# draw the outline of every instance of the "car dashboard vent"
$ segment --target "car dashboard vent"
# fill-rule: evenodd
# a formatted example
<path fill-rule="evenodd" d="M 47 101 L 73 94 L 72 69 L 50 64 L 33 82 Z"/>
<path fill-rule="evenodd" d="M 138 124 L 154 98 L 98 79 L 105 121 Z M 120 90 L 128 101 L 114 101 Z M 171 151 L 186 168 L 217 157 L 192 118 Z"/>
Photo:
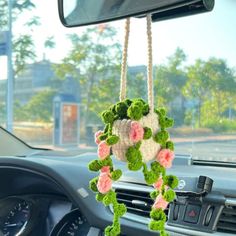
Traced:
<path fill-rule="evenodd" d="M 219 219 L 217 226 L 217 231 L 220 232 L 236 234 L 236 206 L 228 206 L 224 208 Z"/>
<path fill-rule="evenodd" d="M 150 196 L 150 191 L 148 192 L 131 189 L 126 189 L 118 188 L 115 190 L 117 194 L 117 199 L 119 203 L 123 203 L 125 204 L 127 208 L 127 212 L 132 214 L 137 215 L 148 218 L 150 217 L 149 215 L 151 210 L 152 204 L 153 206 L 153 201 Z M 168 209 L 166 209 L 166 215 L 168 215 Z"/>

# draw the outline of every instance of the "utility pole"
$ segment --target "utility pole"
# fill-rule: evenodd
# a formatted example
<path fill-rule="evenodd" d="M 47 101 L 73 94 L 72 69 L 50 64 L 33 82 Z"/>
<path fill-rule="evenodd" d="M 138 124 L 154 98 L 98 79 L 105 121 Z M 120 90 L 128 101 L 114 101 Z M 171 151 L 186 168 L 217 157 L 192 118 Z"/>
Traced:
<path fill-rule="evenodd" d="M 14 87 L 13 80 L 13 74 L 12 55 L 12 0 L 8 0 L 8 25 L 7 44 L 7 64 L 8 70 L 7 89 L 7 119 L 6 126 L 8 131 L 11 132 L 13 131 L 13 91 Z"/>

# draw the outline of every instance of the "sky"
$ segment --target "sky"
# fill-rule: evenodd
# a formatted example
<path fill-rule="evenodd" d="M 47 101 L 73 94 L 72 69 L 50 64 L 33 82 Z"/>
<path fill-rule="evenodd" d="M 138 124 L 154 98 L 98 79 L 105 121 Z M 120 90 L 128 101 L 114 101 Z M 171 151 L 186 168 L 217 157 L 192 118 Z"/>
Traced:
<path fill-rule="evenodd" d="M 154 64 L 165 63 L 168 57 L 173 54 L 177 47 L 182 48 L 187 55 L 187 64 L 193 63 L 198 58 L 206 60 L 212 56 L 225 59 L 231 67 L 236 67 L 236 0 L 216 0 L 215 8 L 213 12 L 194 16 L 159 22 L 152 24 L 153 36 L 153 60 Z M 68 52 L 71 46 L 69 40 L 66 35 L 70 33 L 76 33 L 81 34 L 85 29 L 85 27 L 75 28 L 70 29 L 63 27 L 59 20 L 56 0 L 45 0 L 35 1 L 36 9 L 28 12 L 23 16 L 13 25 L 14 34 L 20 34 L 27 32 L 32 34 L 35 42 L 36 48 L 37 60 L 41 60 L 45 54 L 46 58 L 54 62 L 59 62 Z M 146 24 L 145 19 L 133 19 L 131 21 L 131 28 L 128 61 L 129 65 L 145 65 L 147 60 L 146 53 Z M 24 25 L 25 21 L 33 15 L 38 15 L 41 19 L 41 26 L 37 26 L 34 30 L 29 32 Z M 118 32 L 117 37 L 121 44 L 123 43 L 124 33 L 124 20 L 111 23 L 111 25 L 117 28 Z M 45 50 L 43 45 L 46 37 L 55 36 L 56 48 L 51 50 Z M 5 79 L 7 75 L 6 70 L 6 58 L 0 56 L 0 79 Z"/>

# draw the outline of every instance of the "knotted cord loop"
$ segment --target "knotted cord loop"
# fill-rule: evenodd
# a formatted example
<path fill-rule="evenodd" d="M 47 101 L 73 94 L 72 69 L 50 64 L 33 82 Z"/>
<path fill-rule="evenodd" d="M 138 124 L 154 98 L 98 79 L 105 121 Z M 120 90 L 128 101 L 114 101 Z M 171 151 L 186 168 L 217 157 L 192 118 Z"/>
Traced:
<path fill-rule="evenodd" d="M 121 73 L 120 93 L 120 101 L 124 100 L 126 97 L 126 93 L 127 75 L 127 65 L 128 47 L 129 38 L 130 28 L 130 18 L 127 18 L 125 24 L 125 35 L 124 46 L 122 56 Z"/>

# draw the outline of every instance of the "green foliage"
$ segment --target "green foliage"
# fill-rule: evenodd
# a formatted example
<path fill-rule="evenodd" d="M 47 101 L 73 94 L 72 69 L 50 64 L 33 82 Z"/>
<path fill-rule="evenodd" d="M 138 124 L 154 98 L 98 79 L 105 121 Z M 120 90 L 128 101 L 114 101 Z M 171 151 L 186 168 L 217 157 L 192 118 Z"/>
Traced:
<path fill-rule="evenodd" d="M 98 177 L 93 178 L 91 181 L 90 179 L 89 185 L 90 189 L 95 192 L 99 192 L 98 191 L 97 187 Z"/>
<path fill-rule="evenodd" d="M 108 135 L 109 134 L 106 133 L 99 135 L 98 139 L 101 141 L 103 141 L 107 139 Z"/>
<path fill-rule="evenodd" d="M 127 102 L 118 102 L 115 106 L 115 111 L 117 115 L 118 113 L 119 119 L 122 119 L 127 118 L 127 114 L 128 106 L 126 103 Z"/>
<path fill-rule="evenodd" d="M 143 172 L 145 180 L 148 185 L 151 185 L 155 183 L 159 177 L 160 173 L 161 172 L 156 172 L 157 168 L 156 167 L 150 170 L 148 170 L 147 165 L 146 163 L 143 163 Z M 155 171 L 152 170 L 155 169 Z"/>
<path fill-rule="evenodd" d="M 150 194 L 150 196 L 154 201 L 160 193 L 158 190 L 154 190 L 156 191 L 152 191 Z"/>
<path fill-rule="evenodd" d="M 133 146 L 137 149 L 140 149 L 142 142 L 143 141 L 138 141 L 140 142 L 138 142 Z"/>
<path fill-rule="evenodd" d="M 92 123 L 98 123 L 100 120 L 96 114 L 101 112 L 108 107 L 109 107 L 118 100 L 119 88 L 120 65 L 121 57 L 121 46 L 116 36 L 116 29 L 107 25 L 102 31 L 96 26 L 87 28 L 82 34 L 70 34 L 68 37 L 72 44 L 72 48 L 63 60 L 61 64 L 55 65 L 54 69 L 57 77 L 63 80 L 69 72 L 74 78 L 79 80 L 80 86 L 82 93 L 82 101 L 85 111 L 83 117 L 82 117 L 85 124 Z"/>
<path fill-rule="evenodd" d="M 164 126 L 165 128 L 169 128 L 173 127 L 174 123 L 174 120 L 171 118 L 166 117 L 165 119 Z"/>
<path fill-rule="evenodd" d="M 15 39 L 13 41 L 14 59 L 15 59 L 14 64 L 15 73 L 16 75 L 23 71 L 25 68 L 26 64 L 31 62 L 36 58 L 34 41 L 33 40 L 31 35 L 27 34 L 23 35 L 21 35 Z"/>
<path fill-rule="evenodd" d="M 95 171 L 96 172 L 100 170 L 101 169 L 101 165 L 99 161 L 100 160 L 93 160 L 95 161 L 91 161 L 88 166 L 90 171 Z"/>
<path fill-rule="evenodd" d="M 144 173 L 144 177 L 147 184 L 150 185 L 154 184 L 157 180 L 159 176 L 153 171 L 152 170 L 143 172 Z"/>
<path fill-rule="evenodd" d="M 120 225 L 116 224 L 116 225 L 106 227 L 105 231 L 105 235 L 108 236 L 118 236 L 120 233 Z"/>
<path fill-rule="evenodd" d="M 103 200 L 103 204 L 106 206 L 110 205 L 111 204 L 116 204 L 117 200 L 116 199 L 116 193 L 112 190 L 111 190 L 104 196 Z"/>
<path fill-rule="evenodd" d="M 204 127 L 210 128 L 211 129 L 215 132 L 217 133 L 224 132 L 235 132 L 236 130 L 236 120 L 232 120 L 228 119 L 224 118 L 226 119 L 212 120 L 209 121 L 204 123 Z"/>
<path fill-rule="evenodd" d="M 112 168 L 113 168 L 113 163 L 111 157 L 108 157 L 102 160 L 99 160 L 99 164 L 102 166 L 100 167 L 109 166 Z"/>
<path fill-rule="evenodd" d="M 138 160 L 139 161 L 132 163 L 134 162 L 128 162 L 128 169 L 132 171 L 137 171 L 141 169 L 142 167 L 142 161 Z"/>
<path fill-rule="evenodd" d="M 109 145 L 113 145 L 117 143 L 119 141 L 119 137 L 115 135 L 113 135 L 109 136 L 106 140 L 106 143 Z"/>
<path fill-rule="evenodd" d="M 166 215 L 162 209 L 152 209 L 150 213 L 150 216 L 153 220 L 157 221 L 161 220 L 159 221 L 166 221 Z"/>
<path fill-rule="evenodd" d="M 49 48 L 50 49 L 55 48 L 55 41 L 54 36 L 51 36 L 49 37 L 45 40 L 44 45 L 45 48 Z"/>
<path fill-rule="evenodd" d="M 120 217 L 121 217 L 126 213 L 127 209 L 125 205 L 126 204 L 118 204 L 114 205 L 114 210 L 117 216 Z"/>
<path fill-rule="evenodd" d="M 114 115 L 112 111 L 108 110 L 104 111 L 101 115 L 102 120 L 105 124 L 109 124 L 113 123 L 114 119 Z"/>
<path fill-rule="evenodd" d="M 164 196 L 163 196 L 166 201 L 171 202 L 176 198 L 176 196 L 175 192 L 171 189 L 167 190 L 164 194 Z"/>
<path fill-rule="evenodd" d="M 148 139 L 152 137 L 152 132 L 151 128 L 147 127 L 144 127 L 144 134 L 143 139 Z"/>
<path fill-rule="evenodd" d="M 142 156 L 140 151 L 135 147 L 129 147 L 126 153 L 126 157 L 128 162 L 136 162 L 138 160 L 142 159 Z"/>
<path fill-rule="evenodd" d="M 113 181 L 117 181 L 121 176 L 122 175 L 122 171 L 119 169 L 116 170 L 111 173 L 111 177 Z"/>
<path fill-rule="evenodd" d="M 133 120 L 140 120 L 143 116 L 142 105 L 141 108 L 139 104 L 141 103 L 136 102 L 138 103 L 132 103 L 130 107 L 128 108 L 127 113 L 128 117 Z"/>
<path fill-rule="evenodd" d="M 31 63 L 36 57 L 35 52 L 35 47 L 34 42 L 31 35 L 27 34 L 21 34 L 17 35 L 13 34 L 13 59 L 14 71 L 14 75 L 17 75 L 24 70 L 27 63 Z M 31 10 L 35 8 L 35 4 L 30 0 L 23 0 L 21 1 L 11 1 L 12 7 L 12 17 L 13 23 L 22 15 L 20 14 L 26 15 L 25 12 Z M 8 2 L 6 1 L 0 1 L 0 29 L 3 30 L 7 30 L 8 26 Z M 39 18 L 35 16 L 30 18 L 25 17 L 26 24 L 22 23 L 29 29 L 33 29 L 31 28 L 34 27 L 40 24 L 39 22 Z"/>
<path fill-rule="evenodd" d="M 170 151 L 174 151 L 174 143 L 171 141 L 167 141 L 166 144 L 166 148 L 172 150 Z"/>
<path fill-rule="evenodd" d="M 163 146 L 165 146 L 166 143 L 169 138 L 169 135 L 167 131 L 165 130 L 161 130 L 161 131 L 157 133 L 154 137 L 154 139 L 155 141 Z"/>
<path fill-rule="evenodd" d="M 143 107 L 142 112 L 145 117 L 149 112 L 149 105 L 147 104 L 146 103 Z"/>
<path fill-rule="evenodd" d="M 103 202 L 103 197 L 104 199 L 105 195 L 106 194 L 98 193 L 96 195 L 96 200 L 99 202 Z"/>
<path fill-rule="evenodd" d="M 126 157 L 128 162 L 128 169 L 133 171 L 137 171 L 141 169 L 143 164 L 142 161 L 142 157 L 141 153 L 138 148 L 139 148 L 141 143 L 140 142 L 136 145 L 138 146 L 130 147 L 129 147 L 126 153 Z"/>
<path fill-rule="evenodd" d="M 127 104 L 128 108 L 132 103 L 132 100 L 128 98 L 127 98 L 123 101 Z"/>
<path fill-rule="evenodd" d="M 168 175 L 166 176 L 165 176 L 164 180 L 164 184 L 168 186 L 173 189 L 177 187 L 178 185 L 178 178 L 176 176 L 172 175 Z"/>
<path fill-rule="evenodd" d="M 185 97 L 182 92 L 182 90 L 188 80 L 186 71 L 184 67 L 184 63 L 186 59 L 186 55 L 182 49 L 177 48 L 174 54 L 168 58 L 166 65 L 163 64 L 156 67 L 155 68 L 154 86 L 156 87 L 155 94 L 155 100 L 158 107 L 166 107 L 173 118 L 177 121 L 177 125 L 182 125 L 184 121 L 184 115 L 186 109 L 184 105 Z M 178 104 L 178 108 L 176 110 L 176 104 L 175 102 L 177 98 L 181 102 Z"/>
<path fill-rule="evenodd" d="M 163 230 L 161 231 L 160 232 L 160 236 L 169 236 L 171 235 L 164 230 Z"/>
<path fill-rule="evenodd" d="M 165 221 L 160 220 L 158 221 L 152 220 L 149 224 L 149 229 L 155 231 L 159 231 L 164 230 Z"/>
<path fill-rule="evenodd" d="M 156 175 L 160 175 L 161 172 L 162 174 L 163 168 L 159 163 L 160 162 L 154 161 L 151 163 L 151 167 L 152 171 L 156 173 Z"/>
<path fill-rule="evenodd" d="M 46 90 L 39 92 L 33 96 L 27 104 L 21 108 L 21 112 L 24 111 L 27 113 L 27 119 L 31 121 L 40 122 L 47 122 L 51 121 L 53 113 L 53 98 L 55 94 L 55 91 L 51 90 Z"/>
<path fill-rule="evenodd" d="M 163 108 L 158 108 L 160 109 L 155 109 L 155 113 L 160 117 L 165 117 L 167 114 L 165 109 Z"/>

